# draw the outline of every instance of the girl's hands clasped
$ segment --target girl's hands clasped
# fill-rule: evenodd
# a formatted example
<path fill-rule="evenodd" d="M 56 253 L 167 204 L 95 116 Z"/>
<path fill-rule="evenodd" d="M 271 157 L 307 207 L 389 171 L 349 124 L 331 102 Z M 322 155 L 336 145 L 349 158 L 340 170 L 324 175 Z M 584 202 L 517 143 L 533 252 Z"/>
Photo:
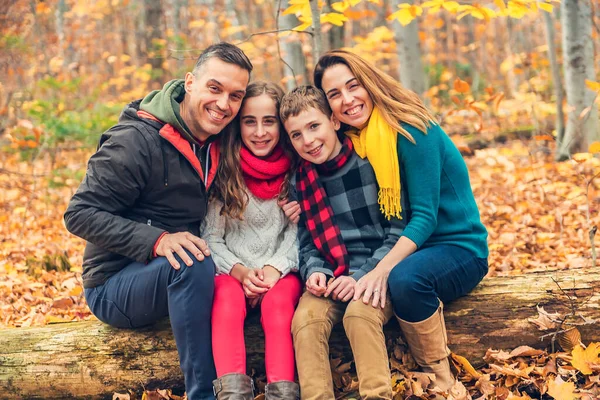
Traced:
<path fill-rule="evenodd" d="M 357 301 L 361 299 L 361 296 L 364 304 L 370 304 L 375 308 L 379 307 L 384 308 L 386 301 L 389 271 L 391 270 L 380 267 L 376 267 L 357 281 L 354 290 L 354 300 Z"/>
<path fill-rule="evenodd" d="M 270 285 L 264 282 L 264 271 L 261 269 L 255 270 L 238 263 L 234 265 L 230 273 L 231 276 L 238 280 L 241 284 L 246 297 L 250 299 L 260 297 L 270 289 Z"/>

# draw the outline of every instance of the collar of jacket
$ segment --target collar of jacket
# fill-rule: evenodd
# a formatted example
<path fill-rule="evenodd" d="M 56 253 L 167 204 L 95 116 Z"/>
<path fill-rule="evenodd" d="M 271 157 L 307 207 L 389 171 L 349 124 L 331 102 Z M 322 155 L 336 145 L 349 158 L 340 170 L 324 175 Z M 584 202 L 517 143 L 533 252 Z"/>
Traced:
<path fill-rule="evenodd" d="M 206 177 L 201 167 L 199 159 L 195 154 L 189 141 L 184 138 L 171 124 L 164 124 L 158 134 L 165 139 L 177 149 L 192 166 L 199 175 L 207 190 L 209 189 L 215 178 L 220 157 L 219 144 L 218 138 L 207 144 L 209 146 L 208 155 L 211 161 L 210 169 L 207 173 Z M 139 117 L 153 120 L 158 122 L 162 122 L 151 114 L 141 110 L 137 112 Z"/>

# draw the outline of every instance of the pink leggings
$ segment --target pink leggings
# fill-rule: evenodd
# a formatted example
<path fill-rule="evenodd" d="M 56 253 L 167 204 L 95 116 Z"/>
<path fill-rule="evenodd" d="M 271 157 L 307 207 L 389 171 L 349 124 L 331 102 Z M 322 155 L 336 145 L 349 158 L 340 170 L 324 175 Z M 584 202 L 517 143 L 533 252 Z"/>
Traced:
<path fill-rule="evenodd" d="M 265 336 L 265 366 L 268 383 L 285 380 L 294 381 L 295 369 L 294 352 L 291 331 L 292 318 L 301 293 L 301 282 L 295 274 L 289 274 L 277 282 L 263 297 L 261 304 L 261 321 Z M 246 374 L 246 354 L 244 336 L 244 323 L 247 312 L 247 301 L 240 282 L 228 275 L 220 275 L 215 277 L 215 284 L 212 314 L 212 343 L 214 360 L 218 377 L 231 373 Z"/>

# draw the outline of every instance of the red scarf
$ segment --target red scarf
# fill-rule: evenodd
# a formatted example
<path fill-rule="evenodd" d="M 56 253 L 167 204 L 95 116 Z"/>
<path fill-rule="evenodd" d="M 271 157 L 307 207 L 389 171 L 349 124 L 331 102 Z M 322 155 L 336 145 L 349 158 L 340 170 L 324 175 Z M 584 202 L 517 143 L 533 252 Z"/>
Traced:
<path fill-rule="evenodd" d="M 241 146 L 240 153 L 242 172 L 246 185 L 252 194 L 257 197 L 264 200 L 272 199 L 278 196 L 281 190 L 281 186 L 290 167 L 290 161 L 279 144 L 268 157 L 262 158 L 257 157 L 249 150 L 245 146 Z"/>
<path fill-rule="evenodd" d="M 316 247 L 329 264 L 324 266 L 331 268 L 335 277 L 349 273 L 349 259 L 347 249 L 343 241 L 339 227 L 335 221 L 335 217 L 324 188 L 319 179 L 319 171 L 326 174 L 335 172 L 345 165 L 352 155 L 353 149 L 352 141 L 345 135 L 342 140 L 342 147 L 340 153 L 333 159 L 319 165 L 315 165 L 307 161 L 303 162 L 298 169 L 296 177 L 296 188 L 299 201 L 306 223 L 306 227 L 310 233 Z"/>

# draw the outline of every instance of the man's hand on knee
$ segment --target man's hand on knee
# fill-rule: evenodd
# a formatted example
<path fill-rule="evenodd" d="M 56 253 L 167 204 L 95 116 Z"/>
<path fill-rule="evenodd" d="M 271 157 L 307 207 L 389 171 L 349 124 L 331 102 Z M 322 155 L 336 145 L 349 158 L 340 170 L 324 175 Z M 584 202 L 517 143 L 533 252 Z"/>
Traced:
<path fill-rule="evenodd" d="M 165 256 L 173 268 L 177 270 L 180 270 L 180 265 L 175 256 L 176 253 L 187 266 L 191 266 L 193 262 L 186 250 L 196 257 L 197 261 L 203 261 L 205 257 L 210 255 L 210 251 L 206 242 L 202 239 L 188 232 L 177 232 L 179 233 L 168 234 L 164 235 L 160 240 L 156 249 L 156 254 L 159 256 Z"/>

